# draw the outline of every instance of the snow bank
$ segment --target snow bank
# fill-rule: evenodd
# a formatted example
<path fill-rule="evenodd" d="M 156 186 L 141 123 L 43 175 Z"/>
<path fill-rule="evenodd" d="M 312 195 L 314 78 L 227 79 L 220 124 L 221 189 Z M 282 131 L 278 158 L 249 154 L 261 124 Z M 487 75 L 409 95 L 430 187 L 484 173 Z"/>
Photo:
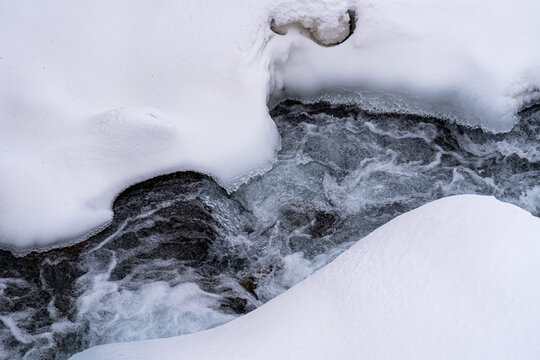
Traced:
<path fill-rule="evenodd" d="M 75 355 L 72 360 L 100 359 L 322 359 L 538 359 L 540 355 L 540 306 L 540 219 L 515 206 L 497 201 L 493 198 L 469 195 L 451 197 L 435 201 L 396 218 L 360 241 L 330 264 L 290 290 L 249 314 L 220 327 L 190 335 L 156 340 L 99 346 Z"/>
<path fill-rule="evenodd" d="M 269 167 L 280 139 L 266 108 L 266 88 L 268 73 L 263 58 L 248 55 L 257 30 L 265 20 L 251 14 L 254 8 L 237 2 L 183 2 L 175 1 L 141 2 L 100 0 L 87 2 L 25 0 L 18 2 L 0 1 L 0 109 L 0 243 L 15 248 L 47 247 L 52 244 L 73 240 L 112 219 L 111 204 L 116 194 L 131 184 L 153 176 L 177 170 L 190 169 L 213 175 L 230 188 Z"/>
<path fill-rule="evenodd" d="M 111 220 L 111 204 L 115 195 L 128 185 L 152 176 L 181 169 L 197 170 L 212 175 L 230 189 L 270 166 L 280 140 L 266 108 L 268 97 L 291 96 L 318 98 L 323 88 L 339 92 L 342 101 L 353 101 L 377 111 L 398 111 L 431 114 L 498 131 L 507 130 L 516 122 L 515 111 L 540 99 L 540 47 L 539 2 L 531 0 L 509 1 L 438 1 L 292 0 L 182 2 L 167 0 L 140 2 L 100 0 L 88 2 L 23 0 L 0 2 L 0 239 L 2 246 L 19 249 L 42 248 L 74 241 Z M 348 38 L 352 24 L 356 23 L 355 32 Z"/>
<path fill-rule="evenodd" d="M 373 111 L 412 113 L 439 117 L 497 132 L 510 130 L 517 120 L 516 111 L 540 100 L 540 46 L 536 45 L 540 37 L 540 26 L 536 15 L 540 13 L 540 3 L 536 1 L 517 1 L 496 0 L 491 2 L 462 0 L 452 1 L 415 0 L 411 1 L 382 0 L 377 2 L 359 1 L 350 7 L 356 10 L 357 22 L 355 31 L 349 39 L 339 46 L 331 48 L 318 46 L 303 35 L 293 34 L 295 41 L 285 40 L 291 44 L 287 61 L 277 68 L 276 75 L 285 97 L 297 97 L 317 100 L 322 96 L 328 100 L 354 102 Z M 278 14 L 285 16 L 290 10 L 284 6 Z"/>

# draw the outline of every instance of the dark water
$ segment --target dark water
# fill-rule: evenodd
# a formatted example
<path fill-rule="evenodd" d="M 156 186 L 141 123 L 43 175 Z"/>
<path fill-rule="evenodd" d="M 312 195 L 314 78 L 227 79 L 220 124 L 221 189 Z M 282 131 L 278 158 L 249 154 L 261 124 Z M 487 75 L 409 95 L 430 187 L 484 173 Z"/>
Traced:
<path fill-rule="evenodd" d="M 177 173 L 152 179 L 129 188 L 119 196 L 114 205 L 115 218 L 110 227 L 87 241 L 71 247 L 19 258 L 0 250 L 0 357 L 7 359 L 62 359 L 91 346 L 104 343 L 170 336 L 194 332 L 224 323 L 263 304 L 326 264 L 356 241 L 396 216 L 437 198 L 464 193 L 490 194 L 540 215 L 540 111 L 539 107 L 524 112 L 520 123 L 511 133 L 495 135 L 416 116 L 366 114 L 352 106 L 323 103 L 308 105 L 287 101 L 274 108 L 272 113 L 282 137 L 282 149 L 272 170 L 242 186 L 232 194 L 227 194 L 212 178 L 191 172 Z"/>

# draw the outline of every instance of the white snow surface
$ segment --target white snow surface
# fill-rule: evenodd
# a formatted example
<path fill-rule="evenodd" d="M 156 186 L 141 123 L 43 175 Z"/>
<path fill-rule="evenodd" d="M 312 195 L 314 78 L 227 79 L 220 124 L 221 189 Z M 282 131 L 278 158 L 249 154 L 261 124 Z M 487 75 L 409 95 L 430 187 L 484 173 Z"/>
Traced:
<path fill-rule="evenodd" d="M 110 359 L 192 359 L 196 360 L 291 359 L 463 359 L 507 359 L 531 360 L 540 358 L 540 306 L 540 219 L 513 205 L 501 202 L 491 197 L 460 195 L 435 201 L 402 215 L 386 224 L 361 240 L 331 263 L 310 277 L 256 310 L 217 328 L 185 336 L 129 343 L 121 343 L 98 346 L 73 356 L 71 360 Z"/>
<path fill-rule="evenodd" d="M 65 0 L 0 0 L 0 245 L 19 250 L 57 246 L 77 241 L 112 220 L 111 202 L 121 190 L 134 183 L 153 176 L 179 170 L 193 170 L 210 174 L 229 189 L 270 168 L 280 140 L 267 108 L 268 101 L 284 96 L 316 99 L 328 93 L 339 93 L 339 101 L 354 101 L 374 111 L 395 111 L 430 114 L 495 131 L 507 131 L 516 121 L 517 110 L 540 100 L 540 2 L 533 0 L 456 1 L 398 0 L 360 0 L 154 1 L 98 0 L 82 2 Z M 341 41 L 347 36 L 350 14 L 357 18 L 354 34 L 337 47 L 319 46 Z M 284 35 L 273 33 L 271 24 Z"/>

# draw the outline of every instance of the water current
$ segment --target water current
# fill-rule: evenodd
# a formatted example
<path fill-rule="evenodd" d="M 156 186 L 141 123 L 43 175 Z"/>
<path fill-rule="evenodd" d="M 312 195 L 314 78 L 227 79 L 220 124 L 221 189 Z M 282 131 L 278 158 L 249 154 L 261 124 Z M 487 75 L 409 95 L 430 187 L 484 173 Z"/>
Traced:
<path fill-rule="evenodd" d="M 316 271 L 371 231 L 403 213 L 435 199 L 456 194 L 487 194 L 517 205 L 540 217 L 540 107 L 522 112 L 520 123 L 508 134 L 492 134 L 434 119 L 409 115 L 369 114 L 351 105 L 335 105 L 328 103 L 304 104 L 285 100 L 271 111 L 282 138 L 282 147 L 273 169 L 243 185 L 230 195 L 210 177 L 192 172 L 183 172 L 162 176 L 134 185 L 119 195 L 114 204 L 114 220 L 108 228 L 84 242 L 71 247 L 17 257 L 6 251 L 0 251 L 0 359 L 65 359 L 74 353 L 98 344 L 181 335 L 217 326 L 258 307 Z"/>

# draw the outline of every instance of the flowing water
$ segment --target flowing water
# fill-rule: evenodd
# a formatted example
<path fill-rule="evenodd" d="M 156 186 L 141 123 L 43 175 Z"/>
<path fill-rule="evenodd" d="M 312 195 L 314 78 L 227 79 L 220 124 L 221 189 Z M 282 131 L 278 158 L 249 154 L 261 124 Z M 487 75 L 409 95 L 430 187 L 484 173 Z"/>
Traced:
<path fill-rule="evenodd" d="M 519 125 L 509 133 L 496 135 L 417 116 L 366 114 L 353 106 L 324 103 L 308 104 L 285 100 L 271 111 L 282 137 L 282 148 L 273 169 L 229 194 L 208 176 L 189 172 L 171 174 L 145 181 L 126 190 L 114 202 L 114 222 L 100 234 L 72 247 L 19 257 L 0 250 L 0 359 L 65 359 L 74 353 L 97 344 L 172 336 L 194 332 L 222 324 L 263 304 L 323 266 L 365 235 L 398 215 L 435 199 L 454 194 L 489 194 L 540 215 L 540 108 L 531 109 L 522 113 Z"/>

